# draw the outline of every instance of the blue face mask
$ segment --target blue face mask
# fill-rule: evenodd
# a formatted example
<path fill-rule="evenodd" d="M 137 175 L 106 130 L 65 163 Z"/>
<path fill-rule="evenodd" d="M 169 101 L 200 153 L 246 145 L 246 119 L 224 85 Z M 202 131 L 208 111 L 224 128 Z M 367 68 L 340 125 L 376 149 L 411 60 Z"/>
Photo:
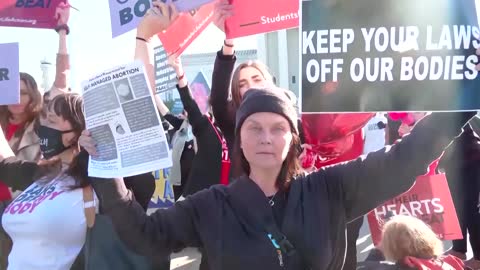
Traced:
<path fill-rule="evenodd" d="M 40 149 L 42 154 L 45 159 L 49 159 L 60 154 L 69 148 L 63 144 L 63 134 L 73 132 L 73 130 L 62 131 L 44 126 L 40 126 L 38 130 L 38 136 L 40 139 Z"/>

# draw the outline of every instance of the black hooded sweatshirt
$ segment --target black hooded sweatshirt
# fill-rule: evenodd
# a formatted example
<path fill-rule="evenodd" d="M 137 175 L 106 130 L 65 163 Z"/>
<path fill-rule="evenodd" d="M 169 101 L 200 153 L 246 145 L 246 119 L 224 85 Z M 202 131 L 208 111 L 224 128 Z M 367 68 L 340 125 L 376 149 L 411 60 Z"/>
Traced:
<path fill-rule="evenodd" d="M 247 177 L 242 177 L 228 186 L 216 186 L 193 195 L 167 209 L 161 209 L 147 217 L 120 180 L 93 179 L 92 183 L 101 203 L 101 212 L 111 217 L 113 223 L 125 243 L 137 253 L 151 256 L 169 253 L 189 246 L 202 248 L 212 270 L 227 269 L 231 270 L 298 269 L 342 269 L 346 247 L 345 231 L 347 222 L 365 214 L 383 202 L 408 190 L 414 183 L 416 176 L 426 173 L 427 167 L 461 131 L 461 127 L 476 113 L 439 113 L 428 116 L 418 122 L 414 130 L 397 144 L 352 161 L 325 168 L 305 176 L 294 179 L 288 191 L 282 195 L 284 203 L 274 204 L 273 208 L 283 205 L 282 216 L 277 223 L 269 200 L 255 183 Z M 272 235 L 278 244 L 284 244 L 283 235 L 294 248 L 277 249 L 268 235 Z"/>

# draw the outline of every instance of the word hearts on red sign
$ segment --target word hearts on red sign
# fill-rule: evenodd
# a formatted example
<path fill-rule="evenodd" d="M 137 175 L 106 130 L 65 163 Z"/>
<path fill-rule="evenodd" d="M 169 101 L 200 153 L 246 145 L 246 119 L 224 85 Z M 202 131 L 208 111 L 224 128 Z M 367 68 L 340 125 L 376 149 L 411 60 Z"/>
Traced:
<path fill-rule="evenodd" d="M 299 26 L 299 0 L 230 0 L 230 4 L 234 5 L 234 11 L 235 15 L 227 19 L 225 23 L 225 30 L 227 37 L 231 39 L 251 35 L 271 32 L 286 29 L 294 28 Z"/>
<path fill-rule="evenodd" d="M 55 16 L 55 12 L 56 8 L 60 2 L 66 2 L 63 0 L 0 0 L 0 26 L 34 28 L 45 28 L 52 29 L 56 27 L 57 23 Z"/>
<path fill-rule="evenodd" d="M 390 213 L 394 215 L 405 215 L 417 217 L 429 225 L 439 238 L 446 240 L 462 239 L 462 235 L 455 209 L 447 182 L 444 174 L 428 175 L 418 177 L 413 187 L 408 191 L 379 206 L 367 215 L 373 241 L 376 247 L 381 240 L 381 227 L 383 226 L 385 217 Z"/>

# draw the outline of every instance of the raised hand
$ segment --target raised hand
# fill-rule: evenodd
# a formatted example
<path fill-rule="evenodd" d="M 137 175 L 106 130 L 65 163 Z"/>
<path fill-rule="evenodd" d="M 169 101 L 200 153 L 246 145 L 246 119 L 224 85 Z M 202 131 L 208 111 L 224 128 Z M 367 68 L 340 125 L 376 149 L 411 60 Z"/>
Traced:
<path fill-rule="evenodd" d="M 57 25 L 68 25 L 68 23 L 70 15 L 70 6 L 68 2 L 68 0 L 66 3 L 62 2 L 60 2 L 56 9 L 55 13 L 55 17 L 57 20 Z"/>
<path fill-rule="evenodd" d="M 174 69 L 177 74 L 177 75 L 181 76 L 183 73 L 183 68 L 181 60 L 181 58 L 174 54 L 168 57 L 168 64 Z"/>
<path fill-rule="evenodd" d="M 233 5 L 229 4 L 228 0 L 221 0 L 215 4 L 213 22 L 221 31 L 225 32 L 225 20 L 229 17 L 233 15 Z"/>
<path fill-rule="evenodd" d="M 96 156 L 97 154 L 96 144 L 94 140 L 91 135 L 91 134 L 88 130 L 84 130 L 81 135 L 79 139 L 79 145 L 85 149 L 91 156 Z"/>
<path fill-rule="evenodd" d="M 148 10 L 145 16 L 144 16 L 137 29 L 137 36 L 143 38 L 147 40 L 151 39 L 154 35 L 167 29 L 175 20 L 178 16 L 178 13 L 174 5 L 172 4 L 167 5 L 159 1 L 154 1 L 152 4 L 152 8 Z"/>

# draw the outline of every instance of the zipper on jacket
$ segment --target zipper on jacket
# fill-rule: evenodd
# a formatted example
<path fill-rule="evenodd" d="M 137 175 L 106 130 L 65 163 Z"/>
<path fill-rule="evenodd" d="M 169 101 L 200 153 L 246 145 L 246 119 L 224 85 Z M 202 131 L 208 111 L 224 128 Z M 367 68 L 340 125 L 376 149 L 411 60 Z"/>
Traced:
<path fill-rule="evenodd" d="M 280 249 L 279 251 L 277 248 L 278 257 L 279 261 L 279 265 L 282 267 L 284 266 L 282 253 Z"/>
<path fill-rule="evenodd" d="M 282 252 L 280 247 L 273 238 L 271 234 L 268 234 L 268 238 L 269 238 L 272 244 L 275 248 L 277 253 L 278 258 L 280 267 L 284 268 L 284 264 Z"/>

